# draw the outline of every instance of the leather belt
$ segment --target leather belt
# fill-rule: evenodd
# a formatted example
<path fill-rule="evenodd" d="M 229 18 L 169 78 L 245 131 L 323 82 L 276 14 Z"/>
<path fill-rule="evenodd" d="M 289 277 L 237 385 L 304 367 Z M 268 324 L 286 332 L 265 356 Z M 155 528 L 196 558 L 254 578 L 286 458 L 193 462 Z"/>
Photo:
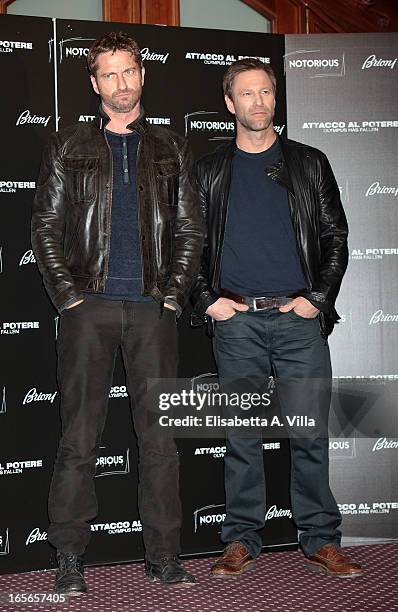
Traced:
<path fill-rule="evenodd" d="M 258 297 L 242 296 L 240 295 L 225 289 L 221 289 L 220 292 L 221 297 L 227 298 L 241 304 L 245 304 L 249 306 L 249 311 L 254 312 L 260 310 L 278 308 L 286 304 L 306 291 L 305 289 L 283 296 L 272 296 Z"/>

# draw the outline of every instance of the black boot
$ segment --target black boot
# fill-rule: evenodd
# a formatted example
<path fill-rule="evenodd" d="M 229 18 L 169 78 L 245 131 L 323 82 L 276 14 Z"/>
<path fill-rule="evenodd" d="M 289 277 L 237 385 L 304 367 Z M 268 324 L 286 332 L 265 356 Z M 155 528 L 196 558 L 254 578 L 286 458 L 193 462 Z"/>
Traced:
<path fill-rule="evenodd" d="M 194 584 L 195 580 L 194 576 L 189 573 L 185 570 L 177 556 L 169 555 L 153 562 L 146 560 L 145 567 L 146 576 L 152 581 L 158 580 L 165 585 L 176 586 L 190 586 Z"/>
<path fill-rule="evenodd" d="M 57 555 L 57 559 L 59 568 L 57 572 L 54 588 L 55 592 L 67 595 L 79 595 L 87 592 L 87 587 L 84 578 L 83 558 L 73 553 L 64 553 L 58 550 Z"/>

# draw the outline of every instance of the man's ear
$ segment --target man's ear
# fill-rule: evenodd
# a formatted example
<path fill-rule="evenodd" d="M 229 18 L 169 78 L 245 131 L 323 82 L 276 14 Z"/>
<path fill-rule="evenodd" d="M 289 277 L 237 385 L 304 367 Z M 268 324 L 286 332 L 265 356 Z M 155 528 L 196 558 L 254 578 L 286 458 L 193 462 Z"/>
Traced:
<path fill-rule="evenodd" d="M 224 96 L 225 103 L 229 112 L 233 114 L 235 114 L 235 110 L 233 100 L 227 95 Z"/>
<path fill-rule="evenodd" d="M 145 69 L 143 65 L 141 68 L 141 83 L 142 87 L 144 85 L 145 77 Z"/>
<path fill-rule="evenodd" d="M 96 78 L 92 75 L 90 75 L 90 78 L 93 89 L 95 93 L 99 94 L 99 90 L 97 84 Z"/>

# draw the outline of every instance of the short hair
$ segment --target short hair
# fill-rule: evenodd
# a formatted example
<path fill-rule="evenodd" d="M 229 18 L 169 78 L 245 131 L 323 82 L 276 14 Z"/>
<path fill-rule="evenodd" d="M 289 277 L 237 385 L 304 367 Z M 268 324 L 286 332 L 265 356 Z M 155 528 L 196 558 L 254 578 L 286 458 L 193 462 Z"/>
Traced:
<path fill-rule="evenodd" d="M 142 66 L 142 57 L 138 43 L 127 34 L 123 32 L 110 32 L 96 39 L 90 48 L 87 58 L 87 63 L 90 74 L 95 77 L 97 68 L 97 59 L 100 54 L 108 52 L 114 53 L 118 50 L 130 52 L 141 70 Z"/>
<path fill-rule="evenodd" d="M 240 73 L 252 70 L 262 70 L 268 75 L 272 84 L 274 96 L 276 92 L 276 77 L 272 67 L 255 58 L 246 58 L 233 62 L 228 68 L 224 75 L 223 82 L 223 89 L 224 95 L 232 99 L 232 89 L 235 78 Z"/>

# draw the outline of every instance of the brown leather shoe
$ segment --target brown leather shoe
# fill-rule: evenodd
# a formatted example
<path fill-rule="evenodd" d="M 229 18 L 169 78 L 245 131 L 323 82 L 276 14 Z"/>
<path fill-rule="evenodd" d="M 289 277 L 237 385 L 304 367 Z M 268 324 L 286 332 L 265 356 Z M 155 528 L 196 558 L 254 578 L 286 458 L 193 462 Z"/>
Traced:
<path fill-rule="evenodd" d="M 353 562 L 343 551 L 337 544 L 326 544 L 313 555 L 308 557 L 306 567 L 310 570 L 316 572 L 324 573 L 331 576 L 342 578 L 352 578 L 364 575 L 360 564 Z"/>
<path fill-rule="evenodd" d="M 255 569 L 255 561 L 250 554 L 244 544 L 238 541 L 234 541 L 226 546 L 222 555 L 213 565 L 210 570 L 210 576 L 218 578 L 232 578 L 237 577 L 248 571 Z"/>

